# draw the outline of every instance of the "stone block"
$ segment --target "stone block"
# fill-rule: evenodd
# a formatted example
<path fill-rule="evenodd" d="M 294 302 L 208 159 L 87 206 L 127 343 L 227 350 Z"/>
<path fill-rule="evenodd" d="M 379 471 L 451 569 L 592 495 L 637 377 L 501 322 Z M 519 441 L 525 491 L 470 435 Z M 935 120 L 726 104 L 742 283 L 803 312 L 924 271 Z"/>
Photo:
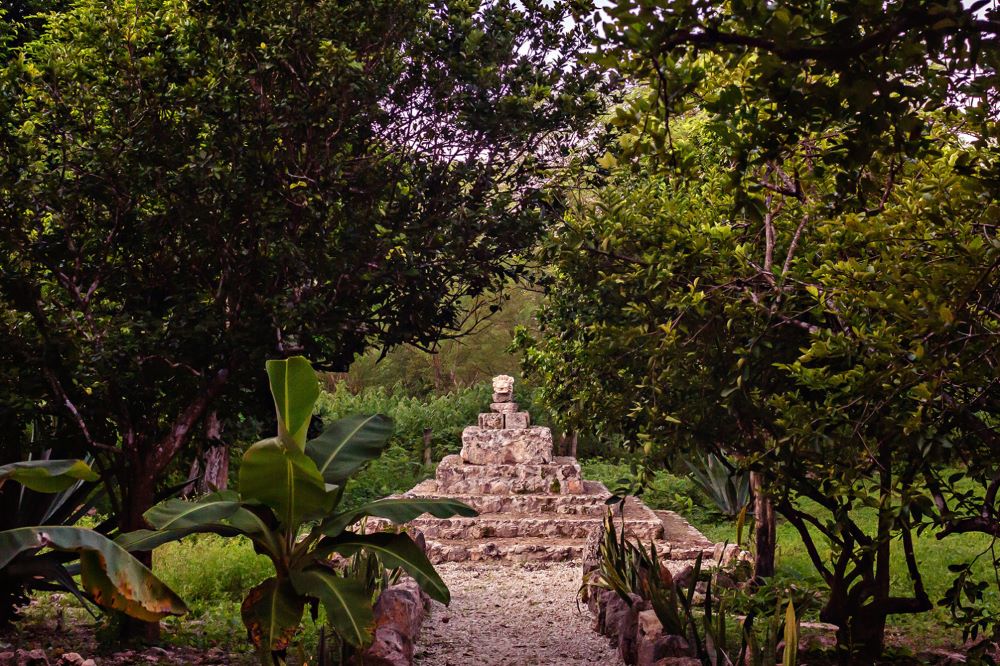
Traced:
<path fill-rule="evenodd" d="M 504 426 L 504 414 L 490 412 L 492 413 L 480 413 L 478 419 L 479 427 L 485 429 L 502 429 Z"/>
<path fill-rule="evenodd" d="M 473 465 L 504 464 L 546 464 L 552 462 L 552 438 L 550 429 L 546 427 L 536 427 L 516 429 L 491 430 L 469 425 L 463 432 L 462 437 L 463 446 L 460 454 L 463 461 Z"/>
<path fill-rule="evenodd" d="M 530 424 L 530 417 L 528 412 L 513 412 L 503 414 L 504 427 L 508 429 L 521 429 L 528 428 Z"/>
<path fill-rule="evenodd" d="M 502 413 L 510 413 L 517 412 L 519 407 L 517 402 L 493 402 L 490 406 L 493 412 Z"/>
<path fill-rule="evenodd" d="M 511 402 L 513 397 L 512 392 L 506 392 L 500 393 L 494 392 L 492 395 L 492 400 L 494 403 Z"/>
<path fill-rule="evenodd" d="M 410 666 L 413 661 L 414 646 L 425 614 L 424 596 L 414 581 L 407 581 L 382 591 L 373 609 L 376 620 L 373 642 L 354 663 L 376 666 Z"/>

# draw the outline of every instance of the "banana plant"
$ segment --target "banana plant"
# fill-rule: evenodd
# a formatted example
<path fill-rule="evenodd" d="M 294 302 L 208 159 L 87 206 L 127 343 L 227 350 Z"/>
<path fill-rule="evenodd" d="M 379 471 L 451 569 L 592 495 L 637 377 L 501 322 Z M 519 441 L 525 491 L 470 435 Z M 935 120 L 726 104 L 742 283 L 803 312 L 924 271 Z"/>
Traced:
<path fill-rule="evenodd" d="M 371 641 L 374 621 L 371 596 L 364 583 L 331 563 L 333 554 L 348 557 L 360 551 L 377 554 L 388 568 L 400 568 L 412 576 L 430 597 L 448 604 L 449 591 L 421 549 L 406 533 L 387 532 L 364 534 L 350 528 L 369 515 L 402 524 L 426 513 L 443 518 L 456 515 L 474 516 L 477 512 L 462 503 L 447 499 L 381 499 L 347 511 L 340 507 L 346 483 L 352 475 L 383 452 L 393 431 L 392 420 L 385 416 L 349 416 L 329 424 L 317 438 L 307 441 L 307 431 L 320 388 L 315 373 L 306 358 L 267 361 L 266 367 L 277 416 L 277 435 L 256 443 L 245 452 L 239 472 L 238 491 L 218 491 L 193 501 L 172 499 L 156 505 L 144 515 L 154 530 L 143 530 L 119 536 L 119 543 L 130 550 L 146 550 L 197 532 L 249 538 L 273 563 L 275 574 L 250 590 L 242 603 L 242 618 L 263 665 L 281 664 L 299 629 L 306 606 L 323 605 L 330 628 L 345 642 L 360 648 Z"/>
<path fill-rule="evenodd" d="M 92 529 L 65 525 L 22 526 L 0 532 L 0 587 L 5 593 L 4 604 L 13 604 L 31 589 L 67 589 L 82 600 L 88 600 L 105 609 L 120 611 L 142 620 L 153 621 L 169 615 L 180 615 L 187 612 L 184 602 L 140 562 L 119 545 Z M 98 476 L 85 461 L 78 460 L 31 460 L 0 466 L 0 487 L 8 481 L 14 481 L 35 492 L 54 494 L 68 493 L 83 483 L 96 481 Z M 80 586 L 66 567 L 68 561 L 79 559 Z M 0 609 L 0 617 L 6 620 L 12 619 L 11 608 Z M 55 505 L 46 515 L 54 515 L 59 506 Z"/>

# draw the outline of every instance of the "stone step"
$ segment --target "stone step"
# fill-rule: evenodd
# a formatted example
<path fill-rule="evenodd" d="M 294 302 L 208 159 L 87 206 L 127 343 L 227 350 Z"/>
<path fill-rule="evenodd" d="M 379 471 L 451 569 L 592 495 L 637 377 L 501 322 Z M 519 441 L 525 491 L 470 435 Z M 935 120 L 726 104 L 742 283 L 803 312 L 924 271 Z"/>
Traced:
<path fill-rule="evenodd" d="M 604 503 L 607 495 L 594 492 L 576 495 L 526 494 L 484 495 L 456 494 L 444 495 L 436 494 L 429 486 L 419 486 L 405 496 L 438 497 L 445 497 L 463 502 L 481 513 L 507 513 L 553 515 L 576 515 L 603 518 L 609 507 Z M 593 482 L 584 482 L 585 487 Z M 416 492 L 422 489 L 425 492 Z"/>
<path fill-rule="evenodd" d="M 424 517 L 411 521 L 410 526 L 422 532 L 427 539 L 472 539 L 479 540 L 495 538 L 565 538 L 585 540 L 593 533 L 601 529 L 602 519 L 597 517 L 566 515 L 541 516 L 534 514 L 495 513 L 497 514 L 482 514 L 476 518 L 458 517 L 443 519 Z M 655 540 L 661 537 L 663 530 L 662 524 L 654 515 L 651 519 L 626 519 L 626 534 L 644 540 Z"/>
<path fill-rule="evenodd" d="M 586 540 L 572 539 L 532 538 L 517 538 L 511 539 L 497 538 L 483 541 L 471 540 L 455 540 L 443 539 L 427 541 L 427 555 L 432 563 L 494 561 L 517 562 L 552 562 L 581 561 L 586 544 Z"/>
<path fill-rule="evenodd" d="M 444 458 L 438 465 L 434 488 L 436 493 L 449 495 L 504 494 L 580 494 L 585 491 L 578 463 L 573 458 L 556 458 L 552 463 L 538 464 L 500 464 L 478 465 L 466 464 L 456 454 Z"/>
<path fill-rule="evenodd" d="M 482 540 L 460 539 L 428 539 L 426 543 L 428 557 L 432 563 L 493 561 L 498 562 L 564 562 L 571 561 L 582 562 L 587 545 L 586 540 L 561 538 L 520 538 L 494 538 Z M 659 555 L 671 571 L 675 573 L 685 566 L 693 563 L 699 552 L 689 551 L 673 551 L 667 542 L 655 542 Z M 703 562 L 706 566 L 710 561 L 706 556 Z"/>

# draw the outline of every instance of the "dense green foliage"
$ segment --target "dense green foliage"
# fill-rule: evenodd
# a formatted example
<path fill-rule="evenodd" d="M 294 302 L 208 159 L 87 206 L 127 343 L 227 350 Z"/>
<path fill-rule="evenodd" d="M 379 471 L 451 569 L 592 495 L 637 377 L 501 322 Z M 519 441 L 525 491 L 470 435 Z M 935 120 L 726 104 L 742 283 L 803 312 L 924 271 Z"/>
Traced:
<path fill-rule="evenodd" d="M 29 447 L 29 423 L 58 455 L 91 453 L 108 480 L 109 501 L 123 528 L 140 528 L 164 472 L 216 411 L 227 439 L 238 437 L 237 424 L 267 412 L 257 369 L 266 357 L 306 353 L 324 370 L 341 370 L 368 346 L 432 345 L 443 333 L 461 328 L 468 302 L 500 289 L 523 272 L 522 252 L 561 203 L 552 167 L 587 126 L 600 101 L 598 77 L 568 56 L 587 40 L 587 27 L 566 28 L 567 3 L 493 3 L 484 12 L 465 2 L 243 2 L 83 0 L 39 23 L 43 28 L 0 58 L 0 300 L 2 457 L 18 461 Z"/>
<path fill-rule="evenodd" d="M 933 606 L 914 553 L 913 536 L 929 530 L 941 538 L 966 530 L 1000 537 L 1000 459 L 996 456 L 1000 325 L 996 98 L 997 8 L 953 2 L 678 2 L 667 5 L 639 0 L 612 3 L 605 13 L 598 61 L 648 84 L 610 119 L 620 147 L 600 162 L 610 172 L 606 186 L 555 230 L 544 254 L 555 279 L 542 320 L 543 336 L 529 352 L 530 370 L 546 384 L 551 406 L 583 418 L 604 409 L 599 428 L 622 431 L 652 454 L 661 449 L 669 459 L 690 449 L 733 456 L 765 482 L 757 487 L 758 565 L 772 535 L 771 505 L 795 526 L 828 591 L 822 618 L 837 625 L 844 659 L 874 660 L 881 650 L 887 614 L 925 612 Z M 986 583 L 973 582 L 968 569 L 957 563 L 955 588 L 942 600 L 972 636 L 997 624 L 979 605 Z M 904 574 L 912 588 L 899 595 L 890 584 Z M 878 511 L 874 525 L 858 519 L 862 506 Z M 892 565 L 897 548 L 904 554 L 903 572 Z"/>

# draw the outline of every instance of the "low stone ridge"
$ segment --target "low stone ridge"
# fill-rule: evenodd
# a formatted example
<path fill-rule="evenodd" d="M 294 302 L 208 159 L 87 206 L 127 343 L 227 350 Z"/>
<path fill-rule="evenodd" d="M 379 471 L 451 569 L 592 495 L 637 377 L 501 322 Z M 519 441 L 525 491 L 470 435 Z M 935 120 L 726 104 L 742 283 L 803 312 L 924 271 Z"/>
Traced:
<path fill-rule="evenodd" d="M 492 411 L 479 415 L 478 424 L 464 429 L 461 454 L 446 456 L 438 465 L 435 478 L 419 484 L 403 496 L 428 498 L 445 497 L 461 500 L 478 511 L 479 517 L 438 519 L 426 514 L 410 522 L 409 527 L 425 536 L 428 556 L 434 562 L 497 561 L 583 561 L 588 539 L 601 531 L 611 494 L 603 484 L 583 480 L 576 458 L 553 456 L 552 434 L 548 427 L 531 426 L 529 413 L 519 411 L 513 400 L 513 379 L 503 375 L 495 379 Z M 614 504 L 616 522 L 624 519 L 626 534 L 655 544 L 663 559 L 688 560 L 700 554 L 711 555 L 714 545 L 676 514 L 652 511 L 636 498 L 628 498 L 624 504 Z M 376 529 L 388 523 L 369 520 L 368 527 Z"/>
<path fill-rule="evenodd" d="M 354 666 L 410 666 L 413 662 L 415 642 L 418 636 L 429 605 L 429 598 L 420 589 L 415 581 L 407 580 L 384 590 L 379 596 L 373 609 L 375 618 L 374 638 L 372 644 L 350 662 Z"/>

